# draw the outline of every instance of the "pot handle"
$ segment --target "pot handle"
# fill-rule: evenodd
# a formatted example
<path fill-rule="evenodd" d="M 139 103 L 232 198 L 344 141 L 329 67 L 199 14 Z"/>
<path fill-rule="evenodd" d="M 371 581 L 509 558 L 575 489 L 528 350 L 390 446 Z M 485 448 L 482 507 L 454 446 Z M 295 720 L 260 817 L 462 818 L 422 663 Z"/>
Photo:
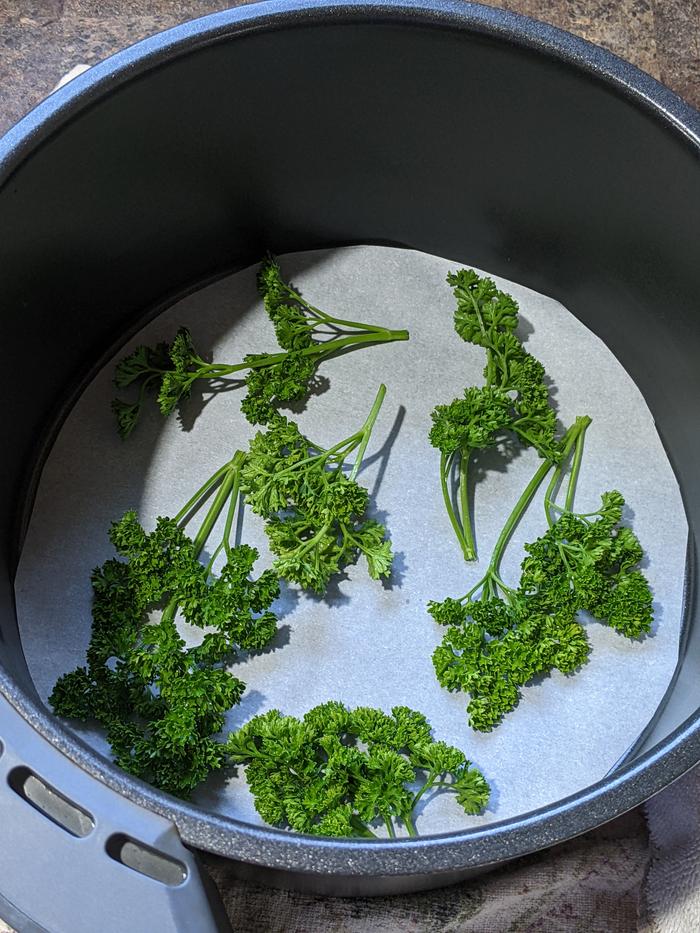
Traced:
<path fill-rule="evenodd" d="M 174 823 L 124 798 L 75 764 L 40 735 L 0 693 L 0 915 L 22 933 L 183 933 L 230 933 L 231 929 L 212 882 L 199 868 L 195 854 L 183 845 Z"/>

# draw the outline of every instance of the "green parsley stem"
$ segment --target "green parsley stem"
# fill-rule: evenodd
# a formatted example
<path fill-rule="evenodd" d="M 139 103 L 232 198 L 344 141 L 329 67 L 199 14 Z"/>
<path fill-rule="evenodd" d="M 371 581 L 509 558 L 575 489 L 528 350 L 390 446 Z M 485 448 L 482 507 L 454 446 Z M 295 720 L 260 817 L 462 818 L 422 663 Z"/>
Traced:
<path fill-rule="evenodd" d="M 515 423 L 513 427 L 517 434 L 522 438 L 529 444 L 538 450 L 538 445 L 536 441 L 529 433 L 519 426 L 519 423 Z M 521 421 L 525 421 L 527 424 L 527 419 L 521 419 Z M 553 464 L 550 460 L 550 466 Z"/>
<path fill-rule="evenodd" d="M 278 481 L 281 476 L 291 473 L 316 460 L 322 464 L 342 454 L 340 461 L 341 465 L 345 457 L 360 444 L 360 449 L 350 478 L 354 479 L 359 468 L 374 424 L 386 392 L 386 387 L 381 384 L 371 410 L 362 428 L 349 437 L 318 454 L 313 454 L 276 473 L 275 477 Z"/>
<path fill-rule="evenodd" d="M 328 449 L 324 450 L 320 453 L 310 455 L 275 474 L 276 479 L 282 476 L 293 472 L 313 461 L 319 461 L 319 463 L 324 463 L 330 459 L 334 459 L 335 454 L 342 454 L 341 462 L 344 460 L 348 453 L 355 449 L 362 436 L 362 432 L 359 431 Z M 317 449 L 315 444 L 310 446 Z"/>
<path fill-rule="evenodd" d="M 463 549 L 466 560 L 472 560 L 476 559 L 476 549 L 471 521 L 469 497 L 468 494 L 468 465 L 471 452 L 468 447 L 464 446 L 460 452 L 460 475 L 459 484 L 461 519 L 463 534 L 463 538 L 465 546 Z"/>
<path fill-rule="evenodd" d="M 220 478 L 230 467 L 230 463 L 227 463 L 218 470 L 211 476 L 205 482 L 175 516 L 174 521 L 177 523 L 181 522 L 189 512 L 199 501 L 204 495 Z"/>
<path fill-rule="evenodd" d="M 601 512 L 599 510 L 589 513 L 574 513 L 578 519 L 587 520 L 588 518 L 592 518 L 600 516 Z M 567 513 L 567 509 L 551 501 L 548 504 L 550 509 L 561 514 Z M 591 524 L 590 522 L 586 522 L 587 524 Z"/>
<path fill-rule="evenodd" d="M 561 470 L 557 468 L 554 472 L 545 492 L 544 500 L 545 506 L 545 513 L 548 525 L 551 529 L 553 525 L 553 521 L 549 511 L 554 505 L 552 498 L 556 487 L 561 477 Z M 558 512 L 560 507 L 556 507 Z"/>
<path fill-rule="evenodd" d="M 495 383 L 498 368 L 495 357 L 498 357 L 502 374 L 501 383 L 502 386 L 508 373 L 507 361 L 505 357 L 494 344 L 493 335 L 493 328 L 487 328 L 484 322 L 480 307 L 473 294 L 470 291 L 469 296 L 474 312 L 477 318 L 482 335 L 488 342 L 482 344 L 486 350 L 487 357 L 486 378 L 486 385 L 491 386 Z"/>
<path fill-rule="evenodd" d="M 379 332 L 387 330 L 383 327 L 334 317 L 310 304 L 294 289 L 285 283 L 284 287 L 289 296 L 303 306 L 313 315 L 328 323 L 351 327 L 362 330 Z"/>
<path fill-rule="evenodd" d="M 479 305 L 471 291 L 469 291 L 468 296 L 471 303 L 479 324 L 481 332 L 484 337 L 488 337 L 487 329 L 486 329 Z"/>
<path fill-rule="evenodd" d="M 146 378 L 141 385 L 136 405 L 140 407 L 143 403 L 145 399 L 147 391 L 149 390 L 152 383 L 160 377 L 161 373 L 155 372 Z"/>
<path fill-rule="evenodd" d="M 241 451 L 237 451 L 231 462 L 232 468 L 234 471 L 234 480 L 229 502 L 229 508 L 227 514 L 223 536 L 223 544 L 227 557 L 230 557 L 231 551 L 230 541 L 233 521 L 239 501 L 240 483 L 240 469 L 245 460 L 245 454 Z"/>
<path fill-rule="evenodd" d="M 208 578 L 212 570 L 216 560 L 219 554 L 224 547 L 224 541 L 222 540 L 215 549 L 212 553 L 209 561 L 206 566 L 206 574 Z"/>
<path fill-rule="evenodd" d="M 487 348 L 486 351 L 487 358 L 486 379 L 486 385 L 491 386 L 495 380 L 496 371 L 493 351 L 491 348 Z"/>
<path fill-rule="evenodd" d="M 452 454 L 448 455 L 441 452 L 440 473 L 441 487 L 445 506 L 454 531 L 463 553 L 465 560 L 474 560 L 476 555 L 472 552 L 471 556 L 465 539 L 457 517 L 454 510 L 448 485 L 448 480 L 451 469 L 453 458 Z"/>
<path fill-rule="evenodd" d="M 581 466 L 584 445 L 585 433 L 591 419 L 589 418 L 587 423 L 583 427 L 576 439 L 573 462 L 567 488 L 567 493 L 565 501 L 565 510 L 572 511 L 574 500 L 577 482 Z"/>
<path fill-rule="evenodd" d="M 230 496 L 240 474 L 240 466 L 246 456 L 241 451 L 237 451 L 231 461 L 227 464 L 226 471 L 213 503 L 209 509 L 201 526 L 193 541 L 195 556 L 199 556 L 223 508 Z"/>
<path fill-rule="evenodd" d="M 403 821 L 405 825 L 408 832 L 409 836 L 414 837 L 418 835 L 411 814 L 405 814 L 403 817 Z"/>
<path fill-rule="evenodd" d="M 379 343 L 408 340 L 409 332 L 405 330 L 390 330 L 383 329 L 364 334 L 350 335 L 320 343 L 315 343 L 310 346 L 296 352 L 301 356 L 310 356 L 319 355 L 328 356 L 337 352 L 348 346 L 367 343 Z M 208 364 L 206 368 L 198 371 L 196 378 L 222 377 L 245 370 L 262 368 L 283 362 L 287 358 L 289 350 L 275 354 L 263 354 L 261 359 L 229 365 L 225 364 Z"/>
<path fill-rule="evenodd" d="M 413 797 L 410 813 L 412 813 L 421 797 L 429 790 L 433 787 L 438 775 L 429 774 L 425 782 L 418 792 L 417 791 Z"/>
<path fill-rule="evenodd" d="M 306 306 L 317 319 L 319 324 L 324 325 L 334 325 L 337 333 L 341 327 L 348 327 L 363 332 L 385 333 L 388 329 L 384 326 L 367 324 L 362 322 L 351 321 L 346 319 L 337 318 L 310 306 Z"/>
<path fill-rule="evenodd" d="M 162 613 L 160 622 L 160 626 L 164 628 L 173 624 L 178 606 L 177 600 L 173 597 L 168 603 Z"/>
<path fill-rule="evenodd" d="M 322 540 L 328 531 L 330 525 L 325 523 L 313 537 L 304 542 L 302 546 L 293 550 L 294 555 L 297 559 L 301 556 L 306 553 L 314 547 L 318 541 Z"/>
<path fill-rule="evenodd" d="M 583 439 L 586 431 L 592 420 L 589 416 L 582 416 L 577 418 L 570 431 L 577 430 L 573 438 L 569 436 L 564 448 L 561 460 L 551 479 L 544 496 L 545 512 L 549 527 L 553 526 L 549 509 L 555 507 L 553 500 L 555 490 L 562 477 L 564 466 L 575 442 L 576 450 L 567 492 L 565 510 L 569 510 L 573 502 L 576 483 L 580 469 L 583 450 Z M 557 505 L 556 510 L 561 511 Z"/>
<path fill-rule="evenodd" d="M 545 478 L 554 465 L 551 461 L 544 461 L 540 466 L 528 484 L 520 497 L 502 529 L 494 549 L 489 568 L 497 574 L 499 569 L 504 550 L 514 530 L 527 507 Z M 566 459 L 577 438 L 587 427 L 591 419 L 587 416 L 577 418 L 574 424 L 569 428 L 564 437 L 562 462 Z M 561 469 L 560 465 L 556 470 L 548 489 L 549 493 L 557 476 Z M 545 499 L 549 498 L 546 493 Z"/>
<path fill-rule="evenodd" d="M 355 479 L 361 465 L 372 431 L 375 422 L 384 399 L 386 392 L 386 386 L 381 383 L 379 388 L 372 407 L 368 416 L 360 432 L 362 439 L 356 457 L 355 462 L 349 477 L 351 481 Z"/>
<path fill-rule="evenodd" d="M 358 837 L 377 838 L 377 835 L 354 813 L 350 818 L 350 822 Z"/>
<path fill-rule="evenodd" d="M 234 504 L 237 500 L 240 481 L 240 468 L 245 459 L 245 454 L 241 451 L 237 451 L 231 460 L 210 477 L 179 513 L 175 520 L 179 522 L 199 499 L 203 495 L 223 476 L 223 480 L 199 530 L 193 541 L 195 557 L 199 557 L 204 546 L 229 497 Z M 174 620 L 177 609 L 177 602 L 173 598 L 164 609 L 161 619 L 161 624 L 169 624 Z M 212 554 L 207 567 L 208 573 L 212 568 L 215 560 L 221 549 L 221 543 Z M 232 524 L 233 516 L 230 507 L 226 528 L 230 532 L 229 517 Z M 225 547 L 228 540 L 225 533 L 222 543 Z"/>

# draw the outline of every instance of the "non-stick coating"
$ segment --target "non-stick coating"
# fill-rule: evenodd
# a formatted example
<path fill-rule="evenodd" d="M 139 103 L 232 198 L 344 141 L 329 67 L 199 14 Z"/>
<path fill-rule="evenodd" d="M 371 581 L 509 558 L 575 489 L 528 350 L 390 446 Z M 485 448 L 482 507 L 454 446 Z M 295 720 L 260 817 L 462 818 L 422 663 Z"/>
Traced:
<path fill-rule="evenodd" d="M 465 834 L 377 844 L 311 839 L 254 828 L 199 811 L 132 780 L 78 742 L 34 701 L 16 634 L 11 582 L 37 466 L 59 415 L 106 351 L 160 302 L 230 268 L 246 266 L 268 248 L 278 253 L 343 243 L 386 242 L 466 260 L 558 298 L 606 341 L 640 386 L 656 419 L 681 485 L 691 530 L 700 522 L 698 478 L 700 443 L 694 416 L 700 393 L 700 265 L 697 246 L 700 211 L 700 116 L 655 82 L 612 56 L 556 30 L 509 14 L 461 3 L 257 4 L 194 22 L 127 50 L 78 79 L 34 111 L 0 142 L 0 290 L 3 312 L 4 443 L 0 508 L 2 579 L 0 688 L 35 728 L 102 781 L 175 821 L 185 842 L 280 871 L 331 877 L 333 890 L 350 890 L 373 875 L 436 883 L 570 837 L 622 812 L 662 788 L 700 758 L 700 733 L 697 714 L 609 780 L 543 811 Z M 667 733 L 700 703 L 700 682 L 691 668 L 698 653 L 692 633 L 683 694 Z"/>

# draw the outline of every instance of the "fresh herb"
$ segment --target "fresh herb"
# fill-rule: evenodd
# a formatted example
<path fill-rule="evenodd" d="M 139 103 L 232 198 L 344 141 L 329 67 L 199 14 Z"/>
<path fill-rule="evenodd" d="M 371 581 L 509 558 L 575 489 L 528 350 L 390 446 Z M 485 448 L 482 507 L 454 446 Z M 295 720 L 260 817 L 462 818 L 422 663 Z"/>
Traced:
<path fill-rule="evenodd" d="M 587 661 L 589 650 L 587 635 L 576 614 L 582 610 L 631 639 L 649 632 L 652 622 L 652 596 L 647 580 L 637 567 L 644 553 L 632 529 L 620 525 L 624 500 L 619 492 L 603 493 L 601 508 L 595 513 L 578 514 L 573 511 L 574 491 L 581 463 L 584 438 L 590 418 L 578 418 L 563 440 L 564 459 L 575 449 L 564 508 L 556 505 L 553 495 L 562 475 L 563 463 L 555 470 L 544 498 L 549 530 L 532 544 L 526 544 L 519 585 L 515 590 L 502 582 L 499 565 L 512 531 L 551 468 L 551 463 L 542 464 L 524 491 L 501 532 L 485 575 L 464 597 L 429 603 L 428 610 L 438 623 L 449 626 L 441 644 L 432 655 L 438 680 L 447 689 L 467 691 L 471 696 L 467 709 L 470 723 L 476 730 L 489 731 L 518 703 L 521 687 L 537 675 L 556 669 L 569 675 Z"/>
<path fill-rule="evenodd" d="M 232 364 L 207 362 L 196 351 L 190 332 L 185 328 L 179 329 L 171 345 L 160 343 L 154 348 L 140 346 L 117 365 L 114 382 L 118 389 L 138 387 L 138 395 L 132 402 L 115 399 L 112 404 L 121 437 L 127 438 L 136 425 L 143 404 L 149 394 L 157 393 L 157 402 L 162 415 L 168 416 L 183 398 L 188 397 L 195 382 L 205 380 L 214 391 L 226 384 L 226 380 L 238 373 L 242 374 L 248 391 L 240 407 L 251 424 L 265 425 L 274 417 L 278 404 L 299 400 L 307 395 L 319 364 L 333 356 L 350 348 L 408 339 L 408 332 L 334 317 L 310 304 L 293 288 L 283 280 L 279 266 L 274 259 L 268 258 L 262 264 L 258 277 L 258 286 L 267 312 L 274 326 L 277 340 L 283 352 L 247 354 L 241 362 Z"/>
<path fill-rule="evenodd" d="M 272 552 L 276 555 L 275 570 L 283 578 L 320 593 L 324 592 L 331 577 L 364 554 L 371 578 L 387 577 L 391 574 L 392 550 L 384 526 L 375 520 L 365 518 L 369 492 L 355 481 L 386 390 L 382 384 L 365 424 L 355 433 L 328 449 L 323 449 L 303 436 L 295 424 L 278 415 L 265 433 L 258 433 L 252 442 L 242 472 L 242 488 L 251 509 L 266 519 L 266 531 Z M 351 472 L 346 476 L 343 470 L 345 461 L 353 451 L 357 451 Z"/>
<path fill-rule="evenodd" d="M 175 795 L 186 796 L 211 772 L 226 763 L 223 747 L 214 737 L 223 727 L 225 713 L 240 700 L 245 685 L 225 668 L 243 651 L 260 651 L 270 644 L 277 630 L 277 618 L 269 608 L 279 594 L 279 577 L 323 593 L 332 575 L 363 552 L 372 578 L 390 575 L 392 551 L 383 525 L 364 517 L 369 495 L 355 480 L 386 390 L 382 385 L 363 428 L 326 451 L 302 437 L 296 425 L 278 416 L 267 433 L 256 436 L 248 454 L 239 451 L 202 485 L 174 518 L 158 518 L 155 530 L 147 534 L 132 510 L 110 528 L 110 538 L 119 556 L 93 571 L 93 624 L 86 665 L 59 678 L 49 699 L 57 715 L 99 722 L 105 729 L 117 763 L 126 770 Z M 252 509 L 265 517 L 276 564 L 253 581 L 250 577 L 259 552 L 244 544 L 233 546 L 231 537 L 244 490 Z M 206 632 L 197 646 L 187 647 L 175 624 L 178 614 L 189 624 Z M 199 559 L 220 517 L 224 516 L 222 534 L 206 564 Z M 184 526 L 209 502 L 202 525 L 193 540 L 185 534 Z M 344 460 L 357 450 L 350 477 L 343 475 Z M 213 568 L 222 552 L 224 564 L 218 575 Z"/>
<path fill-rule="evenodd" d="M 230 535 L 239 497 L 242 454 L 237 451 L 232 460 L 213 475 L 175 518 L 158 518 L 154 532 L 146 533 L 132 510 L 110 528 L 110 538 L 120 558 L 110 559 L 93 572 L 92 634 L 87 652 L 87 666 L 60 677 L 49 699 L 58 716 L 97 721 L 105 728 L 117 765 L 170 793 L 186 797 L 208 774 L 224 764 L 223 749 L 213 736 L 223 728 L 225 712 L 240 700 L 245 684 L 225 669 L 241 651 L 258 651 L 269 645 L 277 630 L 277 617 L 268 609 L 280 592 L 275 572 L 266 570 L 255 581 L 249 578 L 259 552 L 245 545 L 231 546 Z M 222 538 L 206 567 L 199 558 L 216 521 L 227 505 L 227 516 Z M 194 540 L 186 535 L 180 524 L 214 492 L 214 498 Z M 189 624 L 206 631 L 199 644 L 187 648 L 175 625 L 178 611 Z M 223 549 L 226 562 L 218 575 L 213 573 L 214 558 Z"/>
<path fill-rule="evenodd" d="M 440 478 L 445 506 L 465 560 L 475 560 L 476 551 L 471 521 L 468 487 L 469 462 L 474 452 L 496 445 L 506 432 L 514 432 L 522 444 L 533 447 L 551 464 L 561 458 L 561 443 L 555 438 L 556 416 L 550 404 L 544 367 L 524 349 L 515 332 L 518 324 L 518 305 L 512 297 L 498 290 L 490 278 L 480 277 L 473 270 L 463 269 L 446 276 L 458 301 L 453 324 L 462 340 L 484 348 L 486 352 L 485 386 L 466 388 L 463 396 L 446 405 L 437 405 L 432 414 L 431 444 L 441 451 Z M 458 502 L 453 504 L 450 483 L 452 475 L 459 475 Z"/>
<path fill-rule="evenodd" d="M 426 717 L 405 707 L 394 707 L 390 716 L 377 709 L 359 707 L 351 711 L 338 702 L 328 702 L 309 711 L 301 720 L 274 710 L 255 717 L 227 740 L 226 752 L 231 762 L 245 765 L 246 776 L 258 812 L 267 823 L 307 833 L 331 836 L 374 836 L 371 825 L 383 823 L 392 838 L 401 823 L 410 835 L 415 835 L 414 812 L 419 800 L 430 790 L 451 790 L 466 813 L 479 813 L 489 801 L 489 787 L 480 771 L 470 763 L 459 749 L 432 740 Z"/>

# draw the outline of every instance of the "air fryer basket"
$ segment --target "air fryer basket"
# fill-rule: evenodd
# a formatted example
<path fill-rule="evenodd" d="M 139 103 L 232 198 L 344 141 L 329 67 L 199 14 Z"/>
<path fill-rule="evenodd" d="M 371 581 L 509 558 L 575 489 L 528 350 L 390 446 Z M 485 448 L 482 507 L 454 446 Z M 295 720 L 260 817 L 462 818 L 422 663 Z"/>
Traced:
<path fill-rule="evenodd" d="M 700 760 L 700 659 L 693 574 L 700 509 L 700 433 L 695 430 L 695 409 L 700 399 L 700 116 L 656 82 L 613 56 L 558 30 L 497 10 L 455 2 L 294 2 L 252 5 L 195 21 L 141 43 L 92 69 L 44 102 L 0 141 L 0 292 L 2 296 L 4 431 L 0 509 L 0 764 L 3 804 L 0 911 L 22 929 L 185 929 L 195 915 L 197 930 L 215 929 L 193 855 L 181 843 L 236 859 L 242 873 L 263 880 L 335 893 L 385 893 L 444 884 L 579 833 L 634 807 Z M 63 415 L 104 356 L 169 299 L 222 272 L 251 264 L 263 254 L 367 242 L 412 247 L 479 266 L 557 298 L 607 342 L 643 391 L 679 479 L 690 527 L 687 649 L 665 706 L 633 758 L 602 782 L 558 804 L 482 829 L 413 841 L 338 841 L 283 833 L 210 814 L 156 791 L 113 767 L 51 717 L 38 701 L 24 662 L 13 605 L 12 581 L 40 464 Z M 72 907 L 66 890 L 93 890 Z"/>

